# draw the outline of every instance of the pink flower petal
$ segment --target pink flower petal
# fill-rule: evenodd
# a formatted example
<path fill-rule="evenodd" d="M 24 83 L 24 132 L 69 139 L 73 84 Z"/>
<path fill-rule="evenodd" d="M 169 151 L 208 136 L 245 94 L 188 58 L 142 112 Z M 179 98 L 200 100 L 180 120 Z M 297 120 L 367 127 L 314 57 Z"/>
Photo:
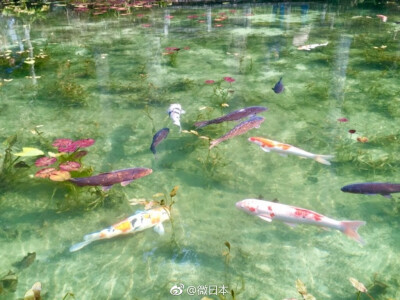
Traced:
<path fill-rule="evenodd" d="M 213 80 L 206 80 L 205 83 L 208 84 L 213 84 L 216 82 Z"/>
<path fill-rule="evenodd" d="M 57 158 L 53 157 L 41 157 L 35 161 L 35 165 L 38 167 L 42 167 L 47 166 L 54 164 L 57 160 Z"/>
<path fill-rule="evenodd" d="M 67 161 L 67 162 L 60 164 L 59 169 L 65 171 L 75 171 L 80 169 L 81 166 L 82 165 L 77 162 L 71 161 Z"/>
<path fill-rule="evenodd" d="M 42 169 L 36 172 L 34 176 L 36 177 L 43 178 L 48 178 L 54 170 L 55 171 L 57 170 L 54 168 L 45 168 L 43 169 Z"/>
<path fill-rule="evenodd" d="M 195 19 L 199 17 L 196 15 L 190 15 L 186 17 L 189 19 Z"/>
<path fill-rule="evenodd" d="M 235 79 L 231 77 L 224 77 L 223 79 L 227 82 L 231 83 L 236 81 L 235 80 Z"/>
<path fill-rule="evenodd" d="M 56 147 L 65 146 L 71 145 L 73 142 L 73 140 L 69 139 L 57 139 L 53 142 L 52 146 Z"/>
<path fill-rule="evenodd" d="M 74 152 L 78 149 L 78 145 L 77 145 L 74 143 L 66 146 L 62 146 L 58 147 L 58 151 L 61 152 L 65 152 L 69 153 Z"/>
<path fill-rule="evenodd" d="M 85 148 L 90 146 L 94 144 L 96 140 L 88 138 L 90 139 L 83 139 L 75 141 L 74 144 L 78 146 L 77 147 L 81 148 Z"/>
<path fill-rule="evenodd" d="M 338 119 L 337 120 L 337 121 L 342 122 L 348 122 L 348 119 L 346 118 L 340 118 Z"/>

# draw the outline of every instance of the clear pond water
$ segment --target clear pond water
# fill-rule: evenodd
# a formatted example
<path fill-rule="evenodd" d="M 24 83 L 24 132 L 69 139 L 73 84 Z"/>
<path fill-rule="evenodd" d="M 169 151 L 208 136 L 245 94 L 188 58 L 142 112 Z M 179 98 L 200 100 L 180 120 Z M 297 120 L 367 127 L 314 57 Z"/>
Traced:
<path fill-rule="evenodd" d="M 24 147 L 35 147 L 47 152 L 57 150 L 50 145 L 56 138 L 95 139 L 84 160 L 85 166 L 93 168 L 93 174 L 132 167 L 152 167 L 153 173 L 126 186 L 114 185 L 101 205 L 92 208 L 87 204 L 92 200 L 87 188 L 76 203 L 62 183 L 33 177 L 38 168 L 33 165 L 35 158 L 22 158 L 30 168 L 13 168 L 14 177 L 2 184 L 0 198 L 0 273 L 15 271 L 18 277 L 17 290 L 0 296 L 9 299 L 20 299 L 35 281 L 41 281 L 44 299 L 60 299 L 70 291 L 78 299 L 200 299 L 205 296 L 220 300 L 223 285 L 238 299 L 301 299 L 294 282 L 299 278 L 316 299 L 356 299 L 356 291 L 349 282 L 349 277 L 357 278 L 367 286 L 374 299 L 400 299 L 399 255 L 400 249 L 400 203 L 395 193 L 393 198 L 342 193 L 340 187 L 351 183 L 373 181 L 400 182 L 399 135 L 400 102 L 399 73 L 400 53 L 399 8 L 395 3 L 380 10 L 350 8 L 319 4 L 244 4 L 236 5 L 132 9 L 131 14 L 79 12 L 61 6 L 41 18 L 35 15 L 3 13 L 0 17 L 1 84 L 0 89 L 0 137 L 2 142 L 17 133 L 17 141 L 11 149 L 14 154 Z M 151 229 L 135 234 L 94 243 L 71 254 L 68 249 L 86 234 L 102 229 L 132 214 L 142 207 L 129 205 L 130 198 L 151 200 L 156 193 L 168 194 L 175 185 L 179 187 L 172 210 L 173 224 L 164 222 L 166 234 L 161 237 Z M 259 198 L 310 209 L 338 220 L 363 220 L 368 223 L 358 231 L 367 243 L 363 246 L 338 231 L 303 225 L 292 228 L 279 221 L 268 223 L 235 209 L 235 203 L 246 198 Z M 221 143 L 209 151 L 209 140 L 189 132 L 197 121 L 215 118 L 237 109 L 255 105 L 268 107 L 268 111 L 260 114 L 266 119 L 260 128 Z M 260 136 L 291 144 L 314 153 L 335 155 L 330 167 L 312 160 L 266 152 L 246 140 L 251 136 Z M 215 139 L 236 126 L 236 121 L 199 128 L 198 135 Z M 167 109 L 171 103 L 180 103 L 187 113 L 181 115 L 182 132 L 169 119 Z M 157 147 L 157 160 L 149 149 L 154 133 L 165 126 L 171 129 L 168 138 Z M 17 269 L 11 265 L 21 259 L 29 252 L 36 252 L 36 260 L 27 268 Z M 281 76 L 285 87 L 283 93 L 275 94 L 272 88 Z M 184 284 L 182 296 L 172 296 L 169 289 Z M 306 52 L 298 46 L 329 43 Z M 210 290 L 201 295 L 202 288 L 218 286 L 218 296 Z M 4 160 L 7 143 L 2 143 L 1 150 Z M 226 243 L 230 244 L 230 254 L 226 257 Z M 386 23 L 377 14 L 389 16 Z M 234 82 L 226 82 L 223 77 L 232 77 Z"/>

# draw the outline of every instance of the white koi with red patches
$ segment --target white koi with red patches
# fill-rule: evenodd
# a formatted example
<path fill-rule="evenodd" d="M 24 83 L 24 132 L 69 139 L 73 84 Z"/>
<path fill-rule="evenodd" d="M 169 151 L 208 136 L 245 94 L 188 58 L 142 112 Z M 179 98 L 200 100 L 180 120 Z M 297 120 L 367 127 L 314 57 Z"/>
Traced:
<path fill-rule="evenodd" d="M 169 215 L 170 213 L 168 207 L 161 206 L 156 208 L 140 212 L 133 215 L 113 225 L 98 232 L 95 232 L 84 236 L 84 241 L 80 243 L 74 245 L 70 248 L 70 252 L 78 251 L 87 245 L 97 240 L 105 239 L 109 239 L 119 235 L 122 235 L 142 231 L 149 228 L 154 227 L 154 230 L 161 235 L 164 234 L 164 227 L 161 223 L 169 219 Z"/>
<path fill-rule="evenodd" d="M 291 145 L 282 143 L 268 139 L 260 137 L 250 137 L 248 140 L 260 146 L 263 151 L 268 152 L 276 152 L 283 156 L 287 156 L 288 154 L 293 155 L 300 156 L 298 157 L 313 159 L 320 163 L 327 165 L 332 164 L 328 160 L 334 157 L 333 155 L 322 155 L 311 153 Z"/>
<path fill-rule="evenodd" d="M 276 219 L 277 220 L 282 221 L 291 226 L 295 226 L 298 224 L 309 224 L 325 228 L 329 228 L 338 230 L 360 243 L 364 244 L 364 242 L 357 232 L 359 227 L 367 223 L 364 221 L 338 221 L 313 211 L 306 209 L 283 204 L 263 200 L 253 199 L 246 199 L 236 203 L 237 208 L 253 215 L 257 216 L 263 220 L 269 222 Z"/>

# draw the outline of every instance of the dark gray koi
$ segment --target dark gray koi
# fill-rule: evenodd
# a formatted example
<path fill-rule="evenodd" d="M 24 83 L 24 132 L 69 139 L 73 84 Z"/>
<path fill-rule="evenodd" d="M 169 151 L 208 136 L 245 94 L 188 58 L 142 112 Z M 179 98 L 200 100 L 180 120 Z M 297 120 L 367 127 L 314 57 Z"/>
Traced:
<path fill-rule="evenodd" d="M 164 128 L 160 130 L 153 136 L 153 140 L 150 149 L 153 153 L 155 156 L 156 154 L 156 146 L 162 141 L 166 138 L 169 133 L 169 128 Z"/>

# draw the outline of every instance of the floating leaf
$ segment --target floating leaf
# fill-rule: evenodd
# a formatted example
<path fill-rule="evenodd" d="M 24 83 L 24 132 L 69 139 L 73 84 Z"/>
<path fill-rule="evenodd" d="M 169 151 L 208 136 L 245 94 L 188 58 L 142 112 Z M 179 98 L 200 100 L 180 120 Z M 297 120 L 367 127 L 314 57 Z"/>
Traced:
<path fill-rule="evenodd" d="M 296 288 L 298 292 L 302 295 L 306 295 L 307 294 L 307 290 L 306 287 L 303 282 L 299 279 L 297 279 L 296 282 Z"/>
<path fill-rule="evenodd" d="M 70 172 L 61 170 L 56 170 L 51 173 L 49 178 L 53 181 L 65 181 L 71 178 Z"/>
<path fill-rule="evenodd" d="M 199 135 L 197 131 L 193 130 L 190 130 L 189 132 L 195 135 Z"/>
<path fill-rule="evenodd" d="M 63 155 L 63 153 L 58 153 L 48 152 L 49 157 L 55 157 L 55 158 Z"/>
<path fill-rule="evenodd" d="M 221 106 L 224 107 L 229 107 L 229 104 L 225 103 L 222 103 Z"/>
<path fill-rule="evenodd" d="M 179 188 L 179 186 L 173 186 L 175 187 L 171 190 L 170 195 L 170 196 L 172 199 L 175 195 L 176 197 L 176 194 Z"/>
<path fill-rule="evenodd" d="M 357 279 L 350 277 L 349 280 L 353 286 L 355 288 L 359 291 L 365 293 L 367 292 L 367 290 L 365 286 L 360 282 Z"/>
<path fill-rule="evenodd" d="M 23 147 L 21 152 L 13 154 L 16 156 L 34 156 L 43 155 L 44 153 L 44 152 L 36 148 L 27 147 Z"/>

